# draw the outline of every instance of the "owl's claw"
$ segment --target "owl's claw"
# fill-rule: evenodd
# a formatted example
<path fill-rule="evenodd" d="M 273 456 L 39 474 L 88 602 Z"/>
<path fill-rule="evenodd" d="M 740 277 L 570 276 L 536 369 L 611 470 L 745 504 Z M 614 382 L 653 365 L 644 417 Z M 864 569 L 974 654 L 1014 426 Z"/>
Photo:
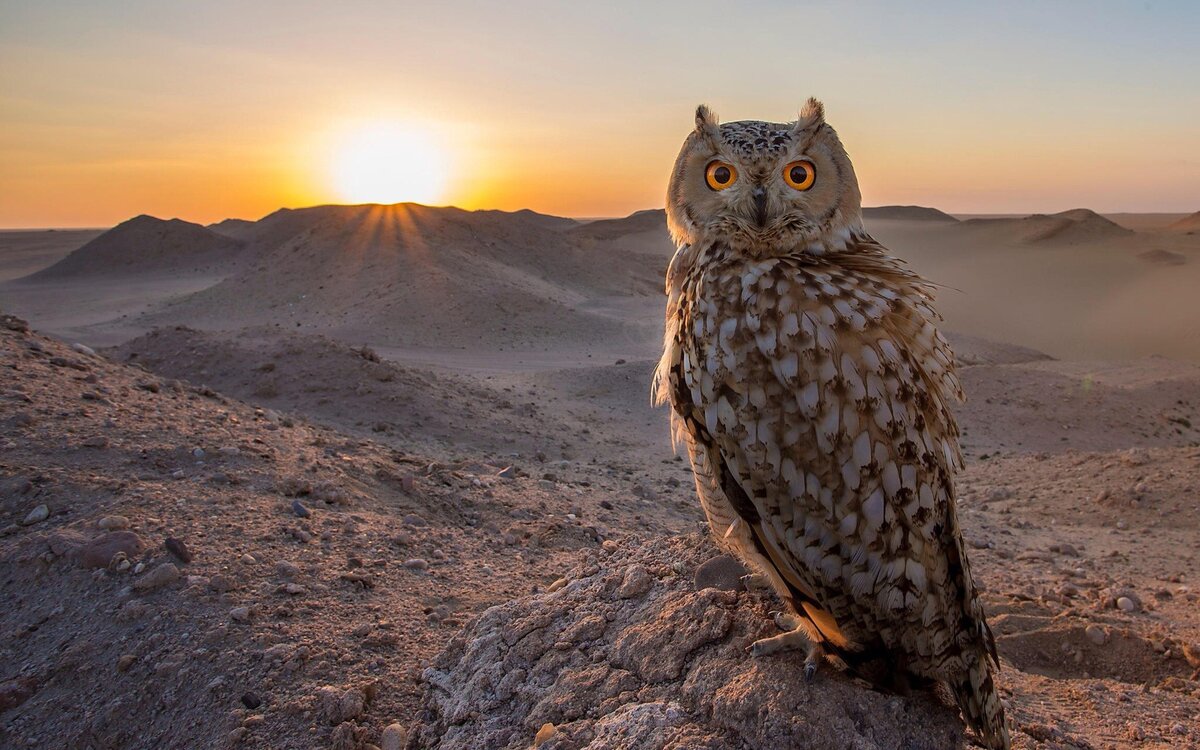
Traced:
<path fill-rule="evenodd" d="M 742 586 L 748 591 L 763 590 L 771 589 L 769 579 L 765 576 L 758 573 L 750 573 L 741 577 Z"/>
<path fill-rule="evenodd" d="M 747 650 L 754 656 L 761 657 L 785 651 L 800 650 L 805 651 L 805 661 L 803 671 L 803 679 L 807 682 L 813 679 L 824 656 L 824 651 L 819 634 L 806 619 L 789 612 L 773 612 L 773 618 L 778 626 L 786 632 L 770 637 L 754 641 Z"/>

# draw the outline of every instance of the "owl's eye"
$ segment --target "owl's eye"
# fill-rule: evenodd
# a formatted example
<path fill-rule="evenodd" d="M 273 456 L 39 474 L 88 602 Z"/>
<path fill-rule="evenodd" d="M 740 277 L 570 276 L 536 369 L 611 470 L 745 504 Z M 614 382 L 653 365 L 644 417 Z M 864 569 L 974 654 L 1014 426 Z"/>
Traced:
<path fill-rule="evenodd" d="M 732 185 L 736 182 L 738 174 L 736 168 L 731 164 L 721 161 L 713 161 L 707 166 L 705 174 L 708 187 L 716 191 L 724 190 Z"/>
<path fill-rule="evenodd" d="M 815 167 L 812 162 L 805 160 L 799 160 L 788 163 L 784 168 L 783 173 L 785 182 L 791 187 L 797 190 L 804 191 L 812 187 L 815 181 Z"/>

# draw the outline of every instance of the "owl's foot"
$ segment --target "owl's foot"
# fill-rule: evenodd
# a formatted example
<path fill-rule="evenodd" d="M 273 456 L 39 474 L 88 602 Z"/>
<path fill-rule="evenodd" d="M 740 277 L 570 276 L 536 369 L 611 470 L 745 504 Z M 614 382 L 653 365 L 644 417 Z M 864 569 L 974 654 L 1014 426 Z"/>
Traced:
<path fill-rule="evenodd" d="M 741 577 L 742 586 L 748 591 L 764 590 L 771 590 L 770 580 L 765 575 L 758 573 L 750 573 Z"/>
<path fill-rule="evenodd" d="M 807 682 L 812 680 L 824 656 L 821 636 L 809 620 L 791 613 L 782 612 L 774 614 L 775 623 L 785 632 L 775 636 L 758 640 L 752 643 L 748 650 L 756 658 L 786 651 L 800 650 L 805 652 L 804 677 Z"/>

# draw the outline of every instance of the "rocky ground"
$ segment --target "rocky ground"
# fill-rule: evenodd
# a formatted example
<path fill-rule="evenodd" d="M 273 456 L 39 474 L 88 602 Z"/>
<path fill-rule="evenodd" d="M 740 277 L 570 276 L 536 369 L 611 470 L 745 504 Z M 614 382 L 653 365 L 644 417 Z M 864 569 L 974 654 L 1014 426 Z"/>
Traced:
<path fill-rule="evenodd" d="M 520 449 L 432 439 L 422 452 L 417 422 L 389 432 L 344 422 L 318 388 L 308 395 L 284 377 L 275 397 L 257 396 L 210 366 L 196 380 L 229 384 L 248 401 L 123 363 L 131 349 L 103 356 L 38 335 L 10 316 L 0 332 L 0 569 L 9 606 L 0 615 L 0 745 L 19 747 L 515 747 L 772 747 L 836 735 L 846 748 L 957 746 L 955 716 L 921 695 L 903 699 L 866 692 L 827 669 L 812 686 L 796 686 L 790 656 L 758 663 L 743 656 L 745 644 L 769 629 L 770 596 L 694 573 L 715 552 L 702 538 L 683 463 L 654 452 L 637 459 L 639 413 L 590 422 L 592 431 L 564 450 L 561 438 L 590 412 L 626 398 L 623 365 L 566 389 L 545 373 L 523 384 L 459 393 L 443 378 L 413 413 L 453 396 L 480 412 L 509 387 L 548 397 L 540 410 L 489 427 L 520 435 Z M 995 405 L 1036 437 L 1035 445 L 1004 447 L 987 436 L 989 395 L 964 412 L 972 458 L 961 484 L 963 524 L 1003 659 L 1001 679 L 1023 748 L 1200 747 L 1200 623 L 1195 586 L 1200 460 L 1181 400 L 1165 401 L 1180 379 L 1111 376 L 1088 394 L 1080 415 L 1130 400 L 1137 425 L 1080 425 L 1067 441 L 1047 441 L 1040 406 Z M 391 380 L 369 376 L 381 363 L 334 345 L 311 350 L 319 366 L 342 362 L 333 379 L 387 385 L 418 375 L 399 367 Z M 980 390 L 1001 372 L 1018 381 L 1032 368 L 1073 377 L 1043 361 L 997 364 L 993 355 L 964 373 Z M 293 372 L 286 341 L 256 360 Z M 1063 407 L 1065 396 L 1035 384 L 1022 394 Z M 1080 450 L 1101 435 L 1131 448 Z"/>

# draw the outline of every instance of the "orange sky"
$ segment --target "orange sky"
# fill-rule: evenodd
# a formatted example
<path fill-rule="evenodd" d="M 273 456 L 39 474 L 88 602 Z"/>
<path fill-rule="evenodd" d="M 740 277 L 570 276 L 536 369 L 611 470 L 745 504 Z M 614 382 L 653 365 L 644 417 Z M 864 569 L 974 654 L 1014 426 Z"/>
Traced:
<path fill-rule="evenodd" d="M 1200 13 L 1189 3 L 1065 5 L 1007 4 L 1003 10 L 942 5 L 903 6 L 765 2 L 738 7 L 725 3 L 446 3 L 442 4 L 293 2 L 176 4 L 119 1 L 86 5 L 0 0 L 0 227 L 109 225 L 139 213 L 207 222 L 229 217 L 257 218 L 279 207 L 352 200 L 338 177 L 356 133 L 387 128 L 413 134 L 392 156 L 437 140 L 442 188 L 429 202 L 583 216 L 619 215 L 662 204 L 666 178 L 697 102 L 707 101 L 726 119 L 789 119 L 807 95 L 821 96 L 856 165 L 867 204 L 919 203 L 961 213 L 1054 211 L 1083 205 L 1101 211 L 1194 211 L 1200 208 L 1200 89 L 1194 83 L 1200 52 L 1193 39 Z M 381 154 L 377 164 L 366 158 L 366 185 L 391 184 L 390 200 L 421 186 Z"/>

